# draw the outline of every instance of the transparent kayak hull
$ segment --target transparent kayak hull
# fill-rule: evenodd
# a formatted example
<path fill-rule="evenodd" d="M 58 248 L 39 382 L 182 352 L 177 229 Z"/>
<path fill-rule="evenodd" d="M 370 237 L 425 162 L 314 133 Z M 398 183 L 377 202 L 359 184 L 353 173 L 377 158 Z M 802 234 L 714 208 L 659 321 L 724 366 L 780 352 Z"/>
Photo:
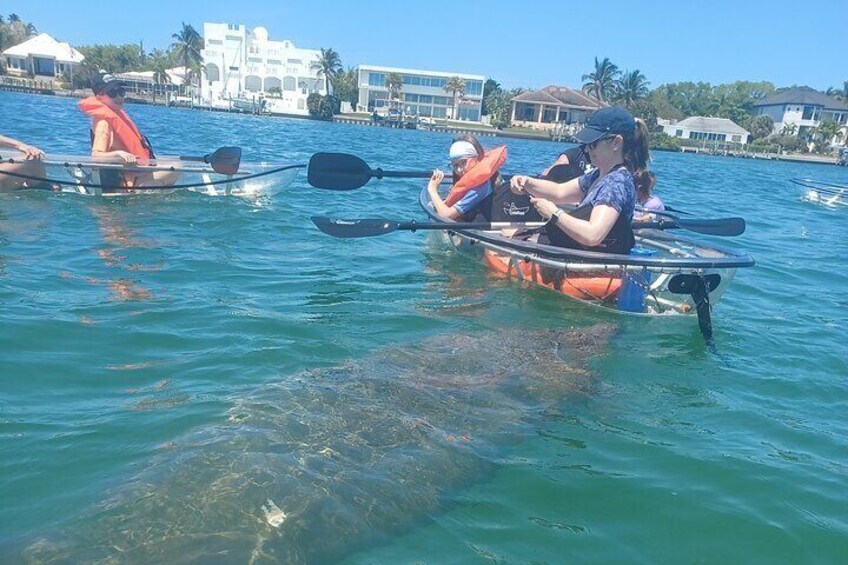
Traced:
<path fill-rule="evenodd" d="M 7 189 L 42 189 L 58 192 L 98 196 L 120 196 L 144 194 L 164 194 L 182 191 L 198 192 L 210 195 L 255 196 L 273 194 L 289 186 L 297 176 L 301 166 L 279 163 L 241 163 L 237 173 L 230 175 L 218 174 L 210 165 L 182 161 L 177 157 L 164 157 L 131 166 L 99 161 L 88 156 L 66 155 L 49 155 L 39 161 L 21 161 L 21 154 L 13 152 L 0 152 L 0 187 Z M 116 173 L 121 178 L 142 179 L 134 188 L 110 188 L 110 179 L 116 178 Z M 171 180 L 164 184 L 157 184 L 157 177 L 163 173 L 167 174 Z"/>
<path fill-rule="evenodd" d="M 633 255 L 618 255 L 559 248 L 505 237 L 501 231 L 459 230 L 442 232 L 445 242 L 458 251 L 473 257 L 485 265 L 493 276 L 508 278 L 549 289 L 571 299 L 633 315 L 697 315 L 699 302 L 704 302 L 704 296 L 697 292 L 702 280 L 707 306 L 716 304 L 730 284 L 738 269 L 753 266 L 754 262 L 746 253 L 697 242 L 689 238 L 657 230 L 639 230 L 636 234 L 637 246 Z M 420 197 L 421 206 L 433 220 L 448 221 L 434 213 L 425 190 Z"/>

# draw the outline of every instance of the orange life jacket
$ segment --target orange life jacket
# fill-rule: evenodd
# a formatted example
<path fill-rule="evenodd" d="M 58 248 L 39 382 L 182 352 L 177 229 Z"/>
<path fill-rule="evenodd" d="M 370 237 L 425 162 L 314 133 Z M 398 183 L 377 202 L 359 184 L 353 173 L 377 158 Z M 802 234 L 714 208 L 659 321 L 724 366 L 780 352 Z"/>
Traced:
<path fill-rule="evenodd" d="M 126 150 L 140 159 L 149 159 L 153 157 L 142 135 L 134 123 L 123 110 L 115 110 L 104 103 L 95 96 L 82 99 L 77 105 L 83 112 L 95 120 L 100 119 L 107 121 L 112 131 Z"/>
<path fill-rule="evenodd" d="M 492 179 L 506 160 L 507 156 L 507 146 L 501 146 L 485 153 L 482 158 L 474 158 L 470 159 L 465 173 L 455 185 L 451 189 L 444 203 L 449 207 L 459 202 L 468 191 Z"/>

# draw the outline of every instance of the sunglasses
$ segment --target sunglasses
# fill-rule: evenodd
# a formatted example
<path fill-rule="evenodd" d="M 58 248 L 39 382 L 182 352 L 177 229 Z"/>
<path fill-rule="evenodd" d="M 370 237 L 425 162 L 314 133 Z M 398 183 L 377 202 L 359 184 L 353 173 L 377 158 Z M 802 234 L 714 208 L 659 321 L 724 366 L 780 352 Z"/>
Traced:
<path fill-rule="evenodd" d="M 588 149 L 593 150 L 597 148 L 598 144 L 602 141 L 613 139 L 617 136 L 614 135 L 608 135 L 600 138 L 590 143 L 586 144 L 582 144 L 581 147 L 584 150 Z"/>

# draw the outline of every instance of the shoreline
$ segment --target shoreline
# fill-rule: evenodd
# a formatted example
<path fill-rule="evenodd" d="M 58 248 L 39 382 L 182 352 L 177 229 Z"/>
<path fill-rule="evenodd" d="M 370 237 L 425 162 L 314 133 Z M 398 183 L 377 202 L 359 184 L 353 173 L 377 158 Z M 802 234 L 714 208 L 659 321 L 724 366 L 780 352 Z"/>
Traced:
<path fill-rule="evenodd" d="M 739 153 L 730 152 L 722 153 L 712 152 L 705 148 L 691 147 L 683 147 L 676 149 L 652 147 L 650 151 L 678 152 L 721 157 L 727 157 L 741 159 L 753 159 L 839 166 L 837 158 L 803 154 Z M 440 125 L 433 124 L 427 127 L 414 128 L 419 130 L 455 134 L 471 134 L 477 136 L 534 140 L 558 143 L 569 143 L 564 140 L 554 139 L 550 134 L 519 132 L 444 124 Z M 289 118 L 318 121 L 323 121 L 308 115 L 273 113 L 257 113 L 248 111 L 200 106 L 179 106 L 167 104 L 164 98 L 132 97 L 127 98 L 127 104 L 150 105 L 160 106 L 168 108 L 240 114 L 247 114 L 275 118 Z M 74 90 L 58 90 L 40 91 L 32 89 L 3 88 L 7 85 L 0 85 L 0 92 L 13 92 L 21 94 L 54 96 L 80 99 L 89 95 L 86 91 Z M 347 114 L 335 114 L 330 122 L 368 127 L 386 127 L 401 129 L 397 126 L 374 122 L 370 120 Z"/>

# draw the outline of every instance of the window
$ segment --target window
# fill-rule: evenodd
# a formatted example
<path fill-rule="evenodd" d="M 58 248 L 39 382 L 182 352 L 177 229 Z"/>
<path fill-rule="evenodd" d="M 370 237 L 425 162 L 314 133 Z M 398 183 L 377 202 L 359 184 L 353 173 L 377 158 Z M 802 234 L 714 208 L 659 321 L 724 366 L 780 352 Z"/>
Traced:
<path fill-rule="evenodd" d="M 741 142 L 741 135 L 735 134 L 731 137 L 732 142 Z"/>
<path fill-rule="evenodd" d="M 682 137 L 683 135 L 683 130 L 679 129 L 677 129 L 675 134 L 677 138 L 678 137 Z"/>
<path fill-rule="evenodd" d="M 473 96 L 481 96 L 483 91 L 483 83 L 480 81 L 466 81 L 466 94 Z"/>
<path fill-rule="evenodd" d="M 291 59 L 287 59 L 287 64 L 296 65 L 302 65 L 302 60 L 298 59 L 293 59 L 289 58 Z"/>
<path fill-rule="evenodd" d="M 283 90 L 288 91 L 295 91 L 297 87 L 297 81 L 295 77 L 291 76 L 286 76 L 283 80 Z"/>
<path fill-rule="evenodd" d="M 239 71 L 239 67 L 237 66 L 230 66 L 229 69 L 231 71 L 235 71 L 235 72 Z"/>
<path fill-rule="evenodd" d="M 369 78 L 368 82 L 369 86 L 374 86 L 385 87 L 385 74 L 383 73 L 369 72 Z"/>
<path fill-rule="evenodd" d="M 207 46 L 210 45 L 221 45 L 223 44 L 222 40 L 216 39 L 208 39 L 206 42 Z"/>

